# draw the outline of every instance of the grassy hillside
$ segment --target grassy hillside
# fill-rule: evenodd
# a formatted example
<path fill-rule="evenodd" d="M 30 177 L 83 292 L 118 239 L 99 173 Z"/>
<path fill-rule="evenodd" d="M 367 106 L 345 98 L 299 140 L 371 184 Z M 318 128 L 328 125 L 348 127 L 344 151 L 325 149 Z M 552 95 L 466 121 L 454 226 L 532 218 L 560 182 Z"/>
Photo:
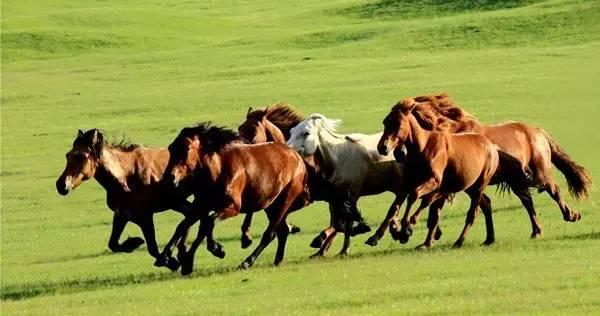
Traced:
<path fill-rule="evenodd" d="M 343 120 L 342 132 L 377 132 L 391 104 L 403 97 L 447 90 L 461 105 L 487 123 L 519 119 L 545 128 L 575 160 L 587 167 L 595 179 L 599 179 L 600 108 L 600 2 L 573 0 L 450 1 L 432 0 L 244 1 L 210 2 L 206 1 L 6 1 L 2 2 L 1 198 L 1 305 L 5 314 L 105 314 L 113 311 L 128 314 L 208 314 L 291 313 L 295 314 L 468 313 L 571 314 L 600 311 L 600 219 L 597 188 L 588 201 L 567 201 L 584 216 L 577 224 L 563 222 L 560 212 L 548 195 L 536 195 L 535 201 L 545 233 L 541 240 L 529 241 L 530 226 L 526 213 L 514 197 L 493 195 L 497 243 L 489 249 L 477 246 L 484 238 L 484 223 L 479 219 L 463 250 L 449 249 L 461 230 L 467 205 L 467 196 L 458 196 L 454 204 L 443 211 L 444 238 L 433 250 L 425 253 L 412 250 L 425 236 L 425 224 L 421 222 L 407 246 L 393 242 L 387 235 L 376 249 L 362 244 L 368 236 L 355 237 L 350 259 L 333 258 L 340 244 L 333 245 L 331 259 L 309 260 L 311 238 L 329 223 L 326 205 L 317 203 L 289 217 L 304 230 L 289 239 L 286 261 L 280 268 L 271 268 L 275 246 L 268 247 L 252 270 L 238 272 L 233 268 L 252 251 L 239 249 L 239 218 L 217 224 L 216 235 L 226 248 L 227 258 L 218 261 L 201 248 L 196 256 L 196 272 L 186 279 L 154 266 L 144 247 L 131 254 L 111 254 L 106 248 L 112 217 L 99 184 L 89 181 L 67 197 L 58 196 L 53 183 L 64 168 L 64 153 L 68 151 L 78 128 L 102 128 L 110 138 L 123 136 L 148 146 L 166 146 L 183 126 L 208 119 L 234 128 L 243 120 L 247 107 L 285 100 L 305 114 L 317 112 Z M 390 193 L 362 199 L 360 206 L 371 225 L 378 224 L 392 199 Z M 156 216 L 159 243 L 165 243 L 180 217 L 170 212 Z M 255 216 L 253 232 L 258 239 L 266 223 L 263 214 Z M 123 235 L 140 236 L 140 230 L 131 223 Z M 566 195 L 563 177 L 554 172 Z"/>

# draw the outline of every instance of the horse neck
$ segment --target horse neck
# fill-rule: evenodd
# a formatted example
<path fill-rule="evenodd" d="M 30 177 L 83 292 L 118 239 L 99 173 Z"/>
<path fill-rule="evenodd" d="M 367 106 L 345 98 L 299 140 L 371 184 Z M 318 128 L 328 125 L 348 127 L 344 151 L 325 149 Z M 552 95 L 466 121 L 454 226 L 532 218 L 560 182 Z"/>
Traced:
<path fill-rule="evenodd" d="M 200 165 L 196 173 L 197 181 L 209 186 L 214 184 L 221 173 L 222 169 L 222 159 L 220 153 L 216 152 L 215 153 L 205 154 L 200 157 Z"/>
<path fill-rule="evenodd" d="M 267 138 L 268 141 L 272 141 L 276 143 L 286 143 L 286 139 L 283 134 L 281 130 L 271 122 L 265 119 L 264 124 L 266 130 Z"/>
<path fill-rule="evenodd" d="M 426 145 L 429 138 L 431 134 L 431 131 L 426 130 L 422 128 L 416 119 L 413 115 L 409 115 L 409 121 L 410 131 L 407 139 L 404 143 L 409 151 L 415 151 L 422 152 Z"/>
<path fill-rule="evenodd" d="M 318 132 L 319 141 L 320 145 L 319 148 L 322 154 L 324 161 L 335 161 L 341 150 L 343 150 L 346 144 L 347 140 L 339 135 L 335 134 L 324 128 Z"/>
<path fill-rule="evenodd" d="M 116 188 L 122 188 L 122 183 L 126 181 L 127 177 L 134 173 L 135 169 L 135 159 L 132 152 L 125 152 L 115 148 L 108 147 L 104 147 L 102 151 L 94 177 L 107 191 Z"/>

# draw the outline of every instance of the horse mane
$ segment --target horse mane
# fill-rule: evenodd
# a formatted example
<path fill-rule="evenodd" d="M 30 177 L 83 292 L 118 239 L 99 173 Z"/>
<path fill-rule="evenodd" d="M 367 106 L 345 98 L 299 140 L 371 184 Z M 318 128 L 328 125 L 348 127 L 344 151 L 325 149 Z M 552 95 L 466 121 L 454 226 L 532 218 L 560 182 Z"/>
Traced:
<path fill-rule="evenodd" d="M 203 149 L 206 153 L 213 153 L 218 151 L 235 141 L 240 140 L 238 133 L 226 127 L 213 125 L 212 122 L 202 122 L 195 126 L 184 128 L 180 133 L 178 137 L 187 137 L 192 138 L 196 135 L 202 143 Z"/>
<path fill-rule="evenodd" d="M 130 152 L 141 147 L 141 145 L 139 144 L 132 143 L 127 139 L 123 136 L 120 140 L 114 140 L 110 142 L 105 142 L 104 145 L 109 147 L 118 149 L 124 152 Z"/>
<path fill-rule="evenodd" d="M 319 113 L 314 113 L 310 115 L 308 119 L 315 120 L 319 120 L 322 122 L 322 126 L 331 134 L 337 137 L 341 136 L 337 133 L 337 127 L 341 124 L 341 120 L 339 119 L 330 119 Z"/>
<path fill-rule="evenodd" d="M 280 129 L 284 135 L 289 135 L 291 129 L 299 123 L 304 120 L 303 114 L 301 114 L 290 105 L 286 103 L 275 103 L 267 106 L 263 109 L 259 109 L 252 111 L 247 114 L 247 119 L 261 119 L 264 117 Z"/>
<path fill-rule="evenodd" d="M 441 93 L 437 94 L 424 95 L 405 99 L 400 101 L 394 106 L 392 110 L 401 110 L 409 107 L 416 103 L 412 113 L 423 128 L 430 130 L 447 130 L 456 125 L 473 121 L 478 122 L 478 119 L 464 110 L 455 103 L 448 93 Z"/>

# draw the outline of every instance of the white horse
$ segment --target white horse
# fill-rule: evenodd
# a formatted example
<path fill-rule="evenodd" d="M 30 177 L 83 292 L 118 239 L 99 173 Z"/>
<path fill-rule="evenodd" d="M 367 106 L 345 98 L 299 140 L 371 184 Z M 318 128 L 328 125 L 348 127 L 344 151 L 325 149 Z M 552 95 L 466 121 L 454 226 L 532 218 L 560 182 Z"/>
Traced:
<path fill-rule="evenodd" d="M 387 191 L 397 194 L 387 214 L 396 214 L 403 200 L 401 183 L 403 176 L 402 165 L 395 160 L 393 152 L 385 156 L 378 154 L 377 145 L 382 133 L 367 135 L 358 133 L 346 135 L 336 133 L 335 129 L 341 121 L 330 119 L 320 114 L 311 114 L 309 117 L 291 129 L 291 135 L 287 144 L 304 156 L 319 155 L 323 165 L 325 180 L 349 192 L 353 198 L 354 208 L 359 197 L 378 194 Z M 388 216 L 373 235 L 366 241 L 368 245 L 375 246 L 384 233 L 386 228 L 390 226 L 390 230 L 397 225 L 395 216 Z M 325 246 L 321 248 L 326 250 L 335 237 L 336 231 L 334 225 L 326 229 Z M 349 239 L 350 233 L 346 229 L 345 234 L 346 239 L 341 254 L 347 254 L 349 246 Z M 393 219 L 395 225 L 390 225 Z M 317 255 L 324 255 L 321 251 Z"/>

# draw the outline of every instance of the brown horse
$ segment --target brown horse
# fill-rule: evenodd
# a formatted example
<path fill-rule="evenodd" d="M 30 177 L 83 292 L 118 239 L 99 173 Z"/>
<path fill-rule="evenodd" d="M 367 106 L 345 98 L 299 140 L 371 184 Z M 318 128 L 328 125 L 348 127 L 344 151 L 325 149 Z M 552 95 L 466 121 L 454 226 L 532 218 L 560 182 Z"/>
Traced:
<path fill-rule="evenodd" d="M 358 222 L 352 229 L 351 234 L 355 235 L 370 231 L 370 227 L 365 222 L 356 205 L 356 198 L 351 197 L 348 190 L 335 185 L 325 180 L 326 174 L 320 151 L 304 158 L 309 176 L 309 188 L 313 201 L 325 201 L 329 202 L 331 220 L 330 227 L 322 231 L 311 243 L 311 247 L 320 248 L 315 256 L 324 256 L 334 239 L 330 237 L 337 225 L 337 231 L 343 231 L 346 219 Z M 291 129 L 303 121 L 304 117 L 289 105 L 284 103 L 279 103 L 255 110 L 251 106 L 248 110 L 245 121 L 238 128 L 239 135 L 247 143 L 261 143 L 270 141 L 278 143 L 284 143 L 289 139 Z"/>
<path fill-rule="evenodd" d="M 447 94 L 425 96 L 415 97 L 414 100 L 417 104 L 413 113 L 421 125 L 429 130 L 445 130 L 452 133 L 465 132 L 475 132 L 485 137 L 495 144 L 504 152 L 518 159 L 523 169 L 527 167 L 532 170 L 533 178 L 531 186 L 536 187 L 541 192 L 547 192 L 558 205 L 565 221 L 572 222 L 578 221 L 581 217 L 580 213 L 573 211 L 564 201 L 560 193 L 558 185 L 554 181 L 552 175 L 552 163 L 563 173 L 566 178 L 570 193 L 575 199 L 587 198 L 592 181 L 591 176 L 582 166 L 578 164 L 542 129 L 518 122 L 508 122 L 495 125 L 485 125 L 475 118 L 454 104 Z M 532 226 L 531 238 L 536 238 L 542 235 L 542 228 L 538 220 L 531 195 L 527 187 L 514 192 L 527 210 Z"/>
<path fill-rule="evenodd" d="M 122 243 L 118 242 L 127 222 L 132 221 L 140 227 L 146 240 L 148 253 L 156 258 L 155 266 L 167 265 L 170 269 L 177 270 L 177 261 L 164 261 L 158 250 L 155 237 L 153 214 L 167 210 L 172 209 L 186 216 L 191 210 L 191 204 L 186 199 L 186 194 L 182 195 L 160 184 L 160 180 L 167 165 L 170 153 L 165 149 L 155 149 L 121 143 L 111 144 L 105 142 L 103 134 L 97 129 L 92 129 L 84 133 L 80 129 L 71 149 L 66 155 L 67 162 L 63 172 L 56 182 L 57 191 L 62 195 L 67 195 L 83 182 L 93 177 L 106 190 L 108 207 L 114 212 L 111 235 L 107 247 L 114 252 L 131 252 L 144 243 L 143 239 L 139 237 L 128 238 Z M 208 249 L 216 256 L 221 258 L 225 255 L 221 245 L 215 242 L 211 237 L 208 243 Z M 179 247 L 185 247 L 183 238 Z"/>
<path fill-rule="evenodd" d="M 248 110 L 245 121 L 238 127 L 239 136 L 245 143 L 252 144 L 256 144 L 270 142 L 280 143 L 284 144 L 286 139 L 283 131 L 289 135 L 289 130 L 297 120 L 302 120 L 301 115 L 296 112 L 290 105 L 283 103 L 280 103 L 268 106 L 263 110 L 255 110 L 250 106 Z M 241 229 L 242 233 L 241 240 L 241 244 L 244 249 L 248 247 L 252 244 L 252 238 L 250 230 L 253 213 L 246 213 Z M 300 228 L 290 223 L 290 233 L 293 234 L 300 232 Z"/>
<path fill-rule="evenodd" d="M 240 268 L 249 268 L 268 244 L 277 236 L 278 246 L 274 262 L 276 266 L 283 260 L 286 241 L 289 231 L 285 221 L 289 212 L 300 209 L 309 203 L 310 199 L 307 189 L 307 175 L 305 166 L 300 156 L 285 145 L 274 143 L 252 145 L 240 144 L 238 135 L 233 131 L 206 123 L 202 123 L 194 127 L 184 128 L 169 146 L 170 157 L 163 181 L 178 186 L 180 182 L 191 179 L 195 199 L 194 208 L 194 217 L 186 217 L 178 226 L 172 240 L 178 240 L 187 229 L 196 221 L 201 220 L 198 235 L 187 252 L 178 252 L 178 257 L 182 267 L 182 275 L 192 273 L 194 253 L 204 238 L 212 232 L 215 220 L 222 220 L 243 213 L 254 212 L 264 209 L 270 222 L 258 246 L 250 256 L 240 264 Z"/>
<path fill-rule="evenodd" d="M 420 247 L 431 247 L 439 222 L 439 214 L 445 200 L 449 195 L 463 191 L 469 195 L 471 202 L 463 230 L 454 247 L 461 247 L 463 242 L 477 215 L 479 205 L 485 215 L 487 236 L 483 244 L 490 245 L 495 241 L 490 199 L 484 194 L 484 190 L 491 181 L 497 170 L 501 159 L 510 158 L 505 165 L 512 165 L 516 170 L 520 167 L 516 160 L 505 154 L 499 154 L 497 147 L 484 137 L 475 133 L 453 134 L 445 132 L 428 131 L 422 128 L 412 113 L 417 103 L 410 101 L 396 104 L 383 121 L 384 130 L 377 147 L 380 155 L 386 155 L 397 147 L 405 146 L 407 152 L 404 158 L 405 175 L 401 200 L 407 198 L 406 210 L 401 220 L 400 241 L 406 243 L 412 232 L 411 224 L 415 224 L 421 211 L 425 208 L 431 206 L 428 224 L 429 231 L 426 240 Z M 422 202 L 409 222 L 409 216 L 411 207 L 419 198 Z M 389 212 L 388 218 L 394 214 Z M 509 171 L 503 170 L 505 174 Z"/>

